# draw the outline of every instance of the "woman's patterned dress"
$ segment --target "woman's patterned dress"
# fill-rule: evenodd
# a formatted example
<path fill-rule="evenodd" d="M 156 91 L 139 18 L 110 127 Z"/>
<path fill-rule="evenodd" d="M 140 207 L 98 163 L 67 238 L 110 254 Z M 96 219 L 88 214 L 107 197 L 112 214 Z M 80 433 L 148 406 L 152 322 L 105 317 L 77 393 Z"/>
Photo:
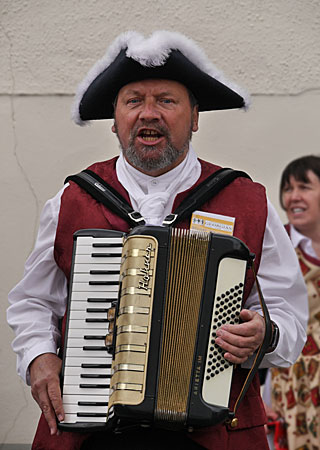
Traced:
<path fill-rule="evenodd" d="M 320 450 L 320 331 L 320 261 L 305 255 L 297 248 L 297 253 L 304 278 L 307 286 L 309 303 L 309 319 L 307 331 L 307 340 L 300 356 L 294 365 L 289 368 L 272 369 L 272 407 L 284 418 L 287 429 L 288 450 Z"/>

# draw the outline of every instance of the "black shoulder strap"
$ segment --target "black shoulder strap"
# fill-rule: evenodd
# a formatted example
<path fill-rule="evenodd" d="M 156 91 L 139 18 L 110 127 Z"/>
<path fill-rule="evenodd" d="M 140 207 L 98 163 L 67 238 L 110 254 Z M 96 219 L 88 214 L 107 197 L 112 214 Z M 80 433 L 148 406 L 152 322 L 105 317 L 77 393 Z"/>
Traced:
<path fill-rule="evenodd" d="M 139 212 L 133 210 L 129 203 L 111 186 L 107 183 L 99 176 L 94 172 L 88 169 L 87 169 L 77 174 L 66 177 L 65 183 L 72 181 L 76 183 L 86 191 L 94 198 L 119 215 L 120 217 L 128 222 L 130 226 L 134 227 L 138 225 L 144 225 L 145 221 Z"/>
<path fill-rule="evenodd" d="M 244 172 L 227 168 L 222 168 L 212 174 L 196 187 L 184 200 L 176 209 L 173 213 L 167 216 L 163 224 L 166 225 L 171 226 L 189 216 L 199 207 L 211 198 L 218 194 L 221 190 L 229 184 L 235 179 L 239 177 L 243 177 L 251 179 L 248 174 Z"/>
<path fill-rule="evenodd" d="M 134 211 L 131 206 L 120 194 L 93 171 L 87 169 L 77 174 L 66 177 L 65 183 L 73 181 L 85 190 L 94 198 L 116 213 L 133 227 L 145 224 L 144 219 L 138 211 Z M 228 168 L 222 168 L 212 174 L 196 187 L 184 200 L 173 213 L 169 214 L 164 221 L 162 225 L 171 226 L 187 217 L 200 206 L 220 192 L 223 188 L 229 184 L 237 177 L 242 177 L 251 178 L 244 172 L 235 170 Z"/>
<path fill-rule="evenodd" d="M 263 341 L 259 347 L 256 352 L 255 357 L 250 370 L 249 370 L 240 392 L 237 398 L 233 408 L 233 415 L 235 415 L 237 410 L 247 391 L 254 377 L 258 370 L 263 358 L 267 352 L 269 346 L 272 339 L 272 323 L 270 318 L 268 309 L 266 304 L 264 298 L 257 275 L 254 263 L 252 260 L 251 270 L 252 269 L 257 290 L 259 300 L 265 325 L 265 333 Z M 233 422 L 231 419 L 230 427 L 234 427 Z"/>

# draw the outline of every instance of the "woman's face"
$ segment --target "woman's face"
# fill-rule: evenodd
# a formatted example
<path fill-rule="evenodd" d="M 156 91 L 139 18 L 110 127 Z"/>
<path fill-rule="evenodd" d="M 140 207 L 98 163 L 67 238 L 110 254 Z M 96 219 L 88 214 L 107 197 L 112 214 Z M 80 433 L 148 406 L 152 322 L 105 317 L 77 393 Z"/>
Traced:
<path fill-rule="evenodd" d="M 313 232 L 320 228 L 320 180 L 316 174 L 312 170 L 308 170 L 306 176 L 308 181 L 306 182 L 301 181 L 291 176 L 288 183 L 284 187 L 282 191 L 282 202 L 289 221 L 295 228 L 303 234 L 308 234 L 308 232 Z"/>

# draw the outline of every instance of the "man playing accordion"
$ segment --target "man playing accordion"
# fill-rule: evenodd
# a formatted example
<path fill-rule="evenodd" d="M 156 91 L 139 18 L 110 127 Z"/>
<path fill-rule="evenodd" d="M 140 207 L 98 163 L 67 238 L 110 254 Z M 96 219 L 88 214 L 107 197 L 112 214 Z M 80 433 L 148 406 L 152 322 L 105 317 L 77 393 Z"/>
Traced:
<path fill-rule="evenodd" d="M 166 217 L 205 179 L 220 169 L 217 165 L 198 159 L 191 144 L 192 134 L 198 131 L 199 112 L 206 111 L 247 108 L 249 100 L 247 94 L 224 77 L 195 43 L 179 33 L 159 31 L 146 38 L 135 32 L 124 33 L 113 42 L 103 57 L 94 65 L 78 88 L 73 108 L 73 118 L 79 126 L 91 120 L 110 119 L 121 148 L 120 156 L 107 161 L 92 164 L 89 169 L 105 181 L 140 213 L 148 225 L 161 225 Z M 8 322 L 17 335 L 12 346 L 18 357 L 18 374 L 31 386 L 32 394 L 43 412 L 33 444 L 33 449 L 155 449 L 159 448 L 192 449 L 268 449 L 263 426 L 266 420 L 259 392 L 259 382 L 255 376 L 238 410 L 238 423 L 235 429 L 224 423 L 191 432 L 144 428 L 119 434 L 58 432 L 57 422 L 64 421 L 65 414 L 61 398 L 60 382 L 61 360 L 57 353 L 61 343 L 60 319 L 65 315 L 71 267 L 73 235 L 79 229 L 96 228 L 129 232 L 129 225 L 116 212 L 100 204 L 71 180 L 55 197 L 47 202 L 42 213 L 39 232 L 35 247 L 27 262 L 23 279 L 9 294 Z M 294 251 L 282 225 L 262 186 L 246 178 L 238 178 L 201 206 L 202 211 L 235 218 L 233 234 L 247 245 L 254 254 L 257 273 L 273 325 L 269 349 L 263 360 L 263 367 L 291 365 L 299 355 L 304 344 L 307 319 L 306 291 Z M 216 344 L 223 349 L 225 359 L 238 366 L 234 370 L 229 405 L 234 403 L 258 348 L 264 339 L 265 323 L 261 314 L 257 291 L 251 278 L 246 281 L 244 292 L 244 308 L 240 312 L 240 324 L 225 324 L 217 331 Z M 188 229 L 190 220 L 184 220 L 177 226 Z"/>

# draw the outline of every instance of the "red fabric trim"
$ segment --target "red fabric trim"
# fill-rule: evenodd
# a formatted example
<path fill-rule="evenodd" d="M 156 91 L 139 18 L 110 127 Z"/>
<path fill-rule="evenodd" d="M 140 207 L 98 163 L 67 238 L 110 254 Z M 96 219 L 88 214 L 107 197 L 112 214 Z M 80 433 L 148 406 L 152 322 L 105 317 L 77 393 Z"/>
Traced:
<path fill-rule="evenodd" d="M 320 266 L 320 260 L 313 257 L 305 253 L 299 245 L 299 249 L 304 258 L 311 263 L 317 266 Z"/>

